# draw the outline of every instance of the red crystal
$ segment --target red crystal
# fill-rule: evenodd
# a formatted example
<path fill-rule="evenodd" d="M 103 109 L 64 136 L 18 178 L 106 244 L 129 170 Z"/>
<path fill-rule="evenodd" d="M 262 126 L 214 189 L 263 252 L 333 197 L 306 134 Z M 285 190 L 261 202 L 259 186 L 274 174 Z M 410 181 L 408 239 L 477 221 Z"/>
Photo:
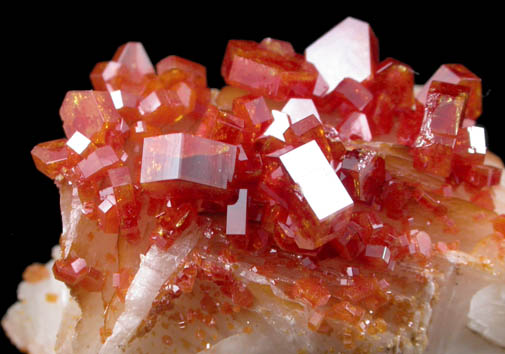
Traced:
<path fill-rule="evenodd" d="M 414 72 L 411 67 L 399 61 L 392 58 L 387 58 L 380 63 L 372 79 L 364 84 L 375 94 L 381 92 L 388 96 L 391 102 L 392 106 L 396 109 L 412 108 L 415 104 L 414 91 Z"/>
<path fill-rule="evenodd" d="M 294 146 L 298 146 L 311 141 L 311 140 L 315 140 L 325 155 L 327 159 L 331 162 L 333 158 L 330 146 L 326 138 L 322 123 L 313 115 L 311 115 L 291 125 L 284 133 L 286 143 Z"/>
<path fill-rule="evenodd" d="M 196 133 L 196 135 L 210 139 L 228 143 L 234 145 L 238 145 L 242 143 L 244 139 L 245 127 L 245 121 L 230 113 L 219 110 L 214 105 L 209 105 L 201 120 L 201 122 Z"/>
<path fill-rule="evenodd" d="M 260 42 L 259 47 L 266 50 L 277 53 L 280 55 L 288 57 L 294 56 L 296 53 L 291 43 L 284 41 L 271 38 L 265 38 Z"/>
<path fill-rule="evenodd" d="M 87 291 L 93 292 L 97 292 L 102 290 L 104 283 L 103 275 L 96 269 L 88 266 L 84 258 L 71 258 L 67 259 L 60 259 L 55 262 L 53 266 L 53 271 L 55 278 L 64 282 L 68 285 L 73 287 L 77 286 L 81 287 Z"/>
<path fill-rule="evenodd" d="M 77 164 L 78 169 L 82 177 L 82 178 L 86 179 L 97 174 L 105 171 L 106 169 L 118 164 L 120 160 L 119 159 L 114 151 L 110 146 L 106 145 L 98 149 L 92 153 L 85 159 L 84 159 Z"/>
<path fill-rule="evenodd" d="M 387 134 L 393 129 L 393 117 L 399 115 L 398 111 L 411 111 L 415 105 L 414 92 L 414 71 L 408 66 L 392 58 L 389 58 L 380 63 L 374 76 L 363 83 L 373 93 L 374 97 L 373 101 L 367 106 L 366 113 L 373 136 Z"/>
<path fill-rule="evenodd" d="M 296 281 L 293 289 L 292 296 L 297 299 L 301 299 L 309 304 L 313 307 L 317 307 L 326 305 L 330 299 L 331 295 L 327 288 L 323 285 L 316 279 L 310 278 L 304 278 Z"/>
<path fill-rule="evenodd" d="M 97 211 L 98 223 L 102 230 L 106 233 L 118 233 L 119 229 L 119 216 L 116 203 L 116 200 L 113 193 L 109 193 L 105 192 L 105 197 L 97 207 Z"/>
<path fill-rule="evenodd" d="M 401 109 L 395 112 L 397 116 L 399 122 L 398 129 L 396 134 L 398 143 L 403 145 L 412 146 L 415 142 L 418 136 L 423 122 L 424 112 L 424 106 L 417 101 L 416 100 L 415 108 L 409 109 Z"/>
<path fill-rule="evenodd" d="M 432 82 L 437 81 L 444 82 L 467 87 L 469 90 L 468 102 L 465 110 L 463 114 L 464 118 L 475 120 L 481 115 L 482 109 L 482 96 L 481 79 L 474 74 L 461 64 L 445 64 L 440 67 L 426 83 L 421 91 L 418 93 L 417 98 L 421 103 L 425 104 L 428 102 L 427 95 Z"/>
<path fill-rule="evenodd" d="M 403 183 L 395 180 L 391 180 L 384 184 L 381 196 L 382 204 L 388 216 L 395 219 L 400 219 L 404 215 L 406 208 L 405 208 L 412 196 L 412 191 L 410 187 Z"/>
<path fill-rule="evenodd" d="M 181 71 L 189 75 L 189 81 L 194 84 L 198 86 L 205 87 L 207 86 L 206 73 L 206 68 L 199 64 L 183 58 L 173 55 L 165 58 L 156 64 L 156 70 L 158 74 L 163 79 L 163 74 L 165 73 L 176 74 L 176 71 Z"/>
<path fill-rule="evenodd" d="M 109 93 L 116 109 L 121 116 L 128 124 L 132 124 L 137 121 L 141 119 L 140 113 L 138 110 L 138 105 L 140 98 L 136 95 L 124 90 L 116 90 Z"/>
<path fill-rule="evenodd" d="M 333 92 L 341 94 L 339 95 L 344 98 L 350 102 L 358 111 L 363 111 L 371 101 L 373 97 L 372 93 L 364 86 L 360 83 L 350 78 L 344 78 L 338 85 Z"/>
<path fill-rule="evenodd" d="M 356 201 L 362 201 L 367 203 L 371 203 L 373 199 L 379 196 L 385 180 L 385 161 L 376 152 L 362 149 L 347 152 L 337 173 L 340 179 L 353 199 Z"/>
<path fill-rule="evenodd" d="M 229 182 L 232 180 L 235 168 L 235 161 L 237 154 L 237 150 L 235 146 L 183 133 L 176 133 L 157 136 L 144 139 L 140 181 L 145 189 L 152 192 L 166 193 L 171 192 L 180 195 L 182 189 L 183 181 L 189 183 L 186 189 L 186 199 L 192 194 L 211 193 L 217 189 L 226 190 Z"/>
<path fill-rule="evenodd" d="M 60 139 L 38 144 L 32 149 L 31 154 L 37 169 L 51 179 L 55 179 L 60 173 L 61 169 L 66 166 L 69 155 L 69 152 L 66 147 L 66 139 Z"/>
<path fill-rule="evenodd" d="M 292 125 L 293 124 L 313 114 L 319 121 L 320 117 L 318 111 L 314 103 L 311 99 L 297 98 L 291 98 L 284 106 L 282 109 L 282 112 L 288 114 Z"/>
<path fill-rule="evenodd" d="M 362 84 L 350 78 L 344 78 L 333 91 L 323 97 L 314 97 L 316 105 L 322 113 L 330 113 L 337 112 L 340 116 L 345 118 L 354 112 L 364 111 L 369 105 L 373 98 L 372 93 Z"/>
<path fill-rule="evenodd" d="M 305 49 L 305 55 L 308 61 L 314 64 L 324 80 L 328 85 L 328 91 L 332 92 L 344 78 L 350 78 L 359 82 L 364 80 L 374 73 L 378 62 L 378 41 L 368 23 L 356 19 L 351 17 L 348 17 L 337 25 Z"/>
<path fill-rule="evenodd" d="M 121 86 L 123 79 L 128 76 L 128 72 L 126 68 L 121 64 L 112 60 L 107 62 L 103 62 L 97 63 L 90 74 L 90 78 L 94 89 L 101 91 L 111 91 L 119 89 Z"/>
<path fill-rule="evenodd" d="M 296 54 L 292 55 L 287 51 L 279 51 L 266 44 L 261 45 L 252 41 L 246 41 L 230 40 L 227 47 L 221 70 L 223 76 L 227 84 L 245 89 L 257 95 L 263 95 L 276 100 L 284 100 L 290 97 L 310 97 L 314 88 L 317 77 L 317 72 L 313 65 L 305 61 L 303 56 Z"/>
<path fill-rule="evenodd" d="M 128 69 L 129 73 L 134 80 L 137 81 L 143 76 L 149 74 L 154 74 L 154 68 L 143 46 L 140 42 L 128 42 L 118 48 L 112 60 L 119 63 Z"/>
<path fill-rule="evenodd" d="M 312 141 L 280 156 L 281 162 L 298 190 L 294 192 L 300 195 L 294 201 L 301 197 L 304 201 L 298 209 L 292 204 L 293 211 L 300 214 L 298 220 L 308 219 L 313 221 L 308 224 L 314 224 L 314 228 L 309 234 L 302 231 L 295 233 L 295 241 L 301 249 L 315 249 L 336 236 L 331 234 L 343 228 L 349 219 L 353 204 L 352 200 L 338 178 L 316 142 Z"/>
<path fill-rule="evenodd" d="M 272 115 L 263 97 L 253 96 L 244 96 L 233 100 L 233 113 L 245 121 L 246 130 L 248 131 L 248 136 L 250 139 L 254 139 L 264 133 L 273 120 Z"/>
<path fill-rule="evenodd" d="M 483 164 L 487 150 L 485 132 L 484 128 L 476 126 L 468 126 L 459 130 L 454 147 L 455 158 L 458 158 L 461 162 L 474 165 L 475 164 Z"/>
<path fill-rule="evenodd" d="M 171 90 L 160 89 L 151 93 L 140 102 L 138 108 L 143 120 L 147 123 L 154 126 L 159 127 L 172 123 L 181 118 L 183 114 L 188 113 L 187 108 L 181 101 L 177 93 Z"/>
<path fill-rule="evenodd" d="M 453 149 L 468 95 L 468 89 L 465 87 L 437 81 L 433 81 L 430 86 L 427 99 L 425 113 L 419 136 L 416 141 L 413 151 L 414 165 L 416 169 L 444 177 L 448 177 L 451 171 L 451 165 Z"/>
<path fill-rule="evenodd" d="M 363 230 L 361 226 L 355 222 L 351 221 L 347 225 L 345 229 L 339 233 L 337 237 L 330 242 L 331 246 L 336 250 L 339 256 L 347 260 L 352 260 L 359 256 L 363 252 L 365 248 L 365 244 L 362 235 Z"/>
<path fill-rule="evenodd" d="M 342 123 L 339 127 L 339 136 L 344 140 L 353 140 L 360 139 L 364 141 L 372 141 L 372 136 L 368 121 L 365 114 L 357 112 L 354 112 L 349 115 Z"/>
<path fill-rule="evenodd" d="M 63 121 L 63 127 L 68 138 L 70 138 L 77 130 L 89 139 L 98 144 L 103 144 L 105 139 L 105 130 L 108 129 L 121 121 L 121 117 L 115 108 L 114 104 L 108 92 L 92 91 L 69 91 L 66 95 L 64 100 L 60 109 L 60 115 Z"/>
<path fill-rule="evenodd" d="M 389 264 L 389 263 L 391 259 L 391 253 L 390 249 L 386 246 L 380 245 L 374 245 L 370 244 L 366 246 L 364 256 L 368 258 L 369 260 L 375 264 L 385 265 Z"/>
<path fill-rule="evenodd" d="M 120 218 L 120 226 L 121 230 L 125 231 L 129 239 L 136 238 L 137 234 L 137 230 L 134 229 L 137 227 L 137 218 L 140 212 L 140 206 L 136 199 L 135 191 L 130 173 L 128 167 L 120 167 L 108 170 L 108 175 L 112 186 L 117 207 Z"/>
<path fill-rule="evenodd" d="M 197 212 L 195 206 L 190 203 L 184 203 L 177 206 L 165 205 L 156 217 L 157 219 L 157 225 L 151 236 L 151 241 L 161 249 L 166 250 L 172 246 L 173 244 L 192 223 L 195 219 Z"/>

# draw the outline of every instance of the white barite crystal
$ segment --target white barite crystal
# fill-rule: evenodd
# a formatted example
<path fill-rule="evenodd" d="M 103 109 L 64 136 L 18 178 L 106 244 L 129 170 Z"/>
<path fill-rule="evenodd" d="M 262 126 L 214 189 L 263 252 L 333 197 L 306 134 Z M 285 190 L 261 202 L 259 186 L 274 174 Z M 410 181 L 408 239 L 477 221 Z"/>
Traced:
<path fill-rule="evenodd" d="M 314 115 L 321 122 L 320 116 L 312 100 L 312 99 L 295 98 L 291 98 L 285 105 L 282 109 L 282 112 L 288 114 L 292 124 L 293 124 L 311 115 Z"/>
<path fill-rule="evenodd" d="M 494 284 L 483 288 L 476 293 L 472 298 L 468 315 L 468 327 L 480 334 L 487 339 L 496 344 L 505 348 L 505 284 Z"/>
<path fill-rule="evenodd" d="M 2 326 L 11 340 L 14 344 L 30 353 L 45 354 L 54 354 L 57 343 L 57 335 L 60 330 L 59 346 L 65 345 L 62 332 L 68 330 L 62 326 L 71 326 L 68 320 L 71 317 L 81 316 L 78 306 L 71 297 L 70 292 L 65 284 L 55 279 L 52 272 L 53 260 L 45 265 L 48 272 L 48 278 L 35 282 L 21 282 L 18 288 L 18 302 L 11 306 L 2 320 Z M 59 255 L 59 246 L 53 250 L 53 257 Z M 51 296 L 54 301 L 48 301 L 47 295 Z"/>
<path fill-rule="evenodd" d="M 140 266 L 127 292 L 125 300 L 125 310 L 116 321 L 111 336 L 109 336 L 100 350 L 100 354 L 122 353 L 138 327 L 142 321 L 148 314 L 152 304 L 164 282 L 175 272 L 196 244 L 200 235 L 192 227 L 176 241 L 167 251 L 161 250 L 157 246 L 152 246 L 146 254 L 141 256 L 141 261 Z"/>
<path fill-rule="evenodd" d="M 299 185 L 304 196 L 312 210 L 319 220 L 322 220 L 353 205 L 353 201 L 316 142 L 313 140 L 281 156 L 280 158 L 284 166 L 295 183 Z"/>

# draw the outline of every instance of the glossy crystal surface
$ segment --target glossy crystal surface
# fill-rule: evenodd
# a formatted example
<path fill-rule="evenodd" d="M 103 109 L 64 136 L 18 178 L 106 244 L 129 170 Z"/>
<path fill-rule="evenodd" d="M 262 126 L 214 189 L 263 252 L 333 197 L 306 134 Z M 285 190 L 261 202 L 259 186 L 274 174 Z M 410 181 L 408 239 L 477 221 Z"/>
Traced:
<path fill-rule="evenodd" d="M 352 200 L 333 170 L 318 145 L 312 141 L 281 156 L 280 158 L 284 166 L 292 179 L 299 187 L 304 197 L 317 218 L 321 221 L 333 215 L 347 211 L 353 204 Z"/>
<path fill-rule="evenodd" d="M 172 181 L 185 181 L 219 189 L 226 189 L 233 176 L 237 151 L 237 147 L 227 144 L 182 133 L 176 133 L 145 138 L 143 148 L 140 182 L 148 189 L 150 183 Z"/>
<path fill-rule="evenodd" d="M 350 78 L 359 82 L 363 81 L 373 73 L 378 63 L 378 42 L 369 24 L 360 20 L 350 17 L 348 17 L 334 27 L 304 50 L 308 61 L 314 64 L 324 80 L 328 85 L 328 92 L 332 91 L 346 78 Z"/>

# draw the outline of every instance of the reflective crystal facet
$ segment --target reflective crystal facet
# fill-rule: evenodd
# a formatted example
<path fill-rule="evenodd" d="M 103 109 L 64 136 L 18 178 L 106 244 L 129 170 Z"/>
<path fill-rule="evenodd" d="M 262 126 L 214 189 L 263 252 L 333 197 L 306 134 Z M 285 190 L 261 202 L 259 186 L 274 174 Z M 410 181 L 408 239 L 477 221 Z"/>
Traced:
<path fill-rule="evenodd" d="M 121 64 L 126 67 L 134 78 L 139 78 L 147 74 L 154 74 L 154 68 L 143 46 L 140 42 L 128 42 L 118 48 L 112 60 L 117 62 Z"/>
<path fill-rule="evenodd" d="M 315 141 L 311 141 L 279 157 L 292 179 L 300 188 L 303 195 L 317 218 L 321 221 L 352 206 L 353 202 L 342 184 L 329 164 L 321 150 Z"/>
<path fill-rule="evenodd" d="M 366 115 L 358 112 L 352 113 L 343 121 L 338 130 L 339 132 L 339 136 L 344 140 L 351 140 L 358 139 L 366 141 L 372 141 L 372 136 Z"/>
<path fill-rule="evenodd" d="M 61 168 L 65 166 L 69 156 L 69 152 L 66 147 L 67 139 L 60 139 L 38 144 L 32 149 L 31 154 L 37 169 L 50 178 L 53 179 L 60 173 Z"/>
<path fill-rule="evenodd" d="M 111 98 L 108 92 L 96 91 L 69 91 L 66 95 L 64 100 L 60 109 L 60 115 L 63 121 L 63 127 L 66 135 L 69 139 L 76 131 L 78 131 L 95 143 L 104 143 L 104 138 L 105 130 L 117 123 L 121 121 L 121 117 L 117 111 Z"/>
<path fill-rule="evenodd" d="M 349 219 L 353 206 L 353 201 L 336 175 L 325 156 L 314 140 L 279 156 L 281 161 L 290 178 L 295 184 L 289 188 L 292 194 L 288 198 L 291 204 L 290 211 L 293 215 L 289 215 L 278 224 L 280 234 L 284 240 L 287 237 L 295 241 L 298 248 L 311 250 L 321 246 L 336 236 L 336 232 L 344 228 Z M 280 183 L 286 183 L 284 174 L 280 171 Z M 272 174 L 278 174 L 275 169 Z"/>
<path fill-rule="evenodd" d="M 464 110 L 465 109 L 469 91 L 467 87 L 436 81 L 431 82 L 427 98 L 425 112 L 422 125 L 413 150 L 414 162 L 414 167 L 419 170 L 424 171 L 445 177 L 449 176 L 451 169 L 451 165 L 453 150 Z"/>
<path fill-rule="evenodd" d="M 313 114 L 319 121 L 320 117 L 316 107 L 311 99 L 292 98 L 286 103 L 282 109 L 282 112 L 288 114 L 292 124 L 293 124 Z"/>
<path fill-rule="evenodd" d="M 239 189 L 239 196 L 237 201 L 235 204 L 227 206 L 226 219 L 226 235 L 246 235 L 247 211 L 247 189 Z"/>
<path fill-rule="evenodd" d="M 66 145 L 75 152 L 80 155 L 86 150 L 91 143 L 91 141 L 85 136 L 78 131 L 74 131 L 76 132 L 68 139 Z"/>
<path fill-rule="evenodd" d="M 340 94 L 352 104 L 357 110 L 362 111 L 365 109 L 372 99 L 373 97 L 372 93 L 363 85 L 355 80 L 349 78 L 345 78 L 336 87 L 334 92 L 338 92 Z"/>
<path fill-rule="evenodd" d="M 463 115 L 466 118 L 476 120 L 480 115 L 482 111 L 482 94 L 481 79 L 474 74 L 464 66 L 460 64 L 445 64 L 440 67 L 426 83 L 416 97 L 421 103 L 426 104 L 428 92 L 432 82 L 437 81 L 444 82 L 467 87 L 469 90 L 468 102 Z"/>
<path fill-rule="evenodd" d="M 349 16 L 305 49 L 305 54 L 307 61 L 313 63 L 328 85 L 328 91 L 332 92 L 344 78 L 350 78 L 360 82 L 364 80 L 374 73 L 375 69 L 378 64 L 378 42 L 369 24 Z"/>
<path fill-rule="evenodd" d="M 314 115 L 311 115 L 291 125 L 284 133 L 286 143 L 295 146 L 310 142 L 311 140 L 315 140 L 325 155 L 329 162 L 333 159 L 331 148 L 326 137 L 322 124 Z"/>
<path fill-rule="evenodd" d="M 136 95 L 124 90 L 115 90 L 110 92 L 110 95 L 116 109 L 124 120 L 129 124 L 137 121 L 141 119 L 140 113 L 138 110 L 138 105 L 140 98 Z"/>
<path fill-rule="evenodd" d="M 83 178 L 86 179 L 100 172 L 104 171 L 108 168 L 114 165 L 119 163 L 119 159 L 114 151 L 111 147 L 107 145 L 99 148 L 90 154 L 89 156 L 78 163 L 77 166 Z"/>
<path fill-rule="evenodd" d="M 272 110 L 272 116 L 274 120 L 264 133 L 263 136 L 267 137 L 270 136 L 277 138 L 279 140 L 284 141 L 284 132 L 289 128 L 290 124 L 290 120 L 288 114 L 276 110 Z"/>
<path fill-rule="evenodd" d="M 237 154 L 237 147 L 232 145 L 203 138 L 183 133 L 176 133 L 146 138 L 144 140 L 140 181 L 147 190 L 178 188 L 177 185 L 183 182 L 189 182 L 218 189 L 226 189 L 233 176 L 235 168 L 235 161 Z M 171 181 L 178 181 L 175 183 L 167 183 Z"/>
<path fill-rule="evenodd" d="M 174 91 L 162 89 L 153 92 L 143 99 L 139 104 L 139 111 L 144 121 L 149 124 L 158 127 L 172 123 L 175 121 L 185 113 L 185 108 L 178 95 Z"/>
<path fill-rule="evenodd" d="M 271 112 L 266 103 L 264 98 L 262 97 L 248 95 L 248 96 L 239 97 L 233 101 L 233 114 L 244 120 L 246 125 L 246 129 L 250 138 L 253 139 L 263 134 L 271 123 L 273 122 L 273 118 Z"/>
<path fill-rule="evenodd" d="M 375 151 L 359 149 L 347 152 L 337 173 L 342 182 L 353 199 L 369 203 L 376 197 L 380 195 L 385 179 L 385 161 Z"/>
<path fill-rule="evenodd" d="M 279 52 L 279 47 L 265 42 L 262 45 L 252 41 L 246 41 L 230 40 L 227 47 L 221 70 L 223 76 L 227 84 L 245 89 L 255 94 L 278 100 L 284 100 L 290 97 L 310 97 L 314 88 L 318 74 L 314 66 L 306 61 L 303 56 L 297 54 L 291 55 L 286 50 Z"/>

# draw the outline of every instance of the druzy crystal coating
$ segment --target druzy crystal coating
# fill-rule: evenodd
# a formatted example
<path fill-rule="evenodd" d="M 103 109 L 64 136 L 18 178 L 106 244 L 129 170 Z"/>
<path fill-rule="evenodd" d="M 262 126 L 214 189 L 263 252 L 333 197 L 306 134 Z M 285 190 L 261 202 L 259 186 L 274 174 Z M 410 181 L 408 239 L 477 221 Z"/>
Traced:
<path fill-rule="evenodd" d="M 259 42 L 235 40 L 228 43 L 221 70 L 227 86 L 218 92 L 207 87 L 206 69 L 199 64 L 172 54 L 153 65 L 141 43 L 131 42 L 120 47 L 110 62 L 97 63 L 90 76 L 94 90 L 68 92 L 59 110 L 67 138 L 41 143 L 31 150 L 36 167 L 60 186 L 71 188 L 74 201 L 99 235 L 86 234 L 88 244 L 105 233 L 115 246 L 103 262 L 86 254 L 84 246 L 75 246 L 53 265 L 54 275 L 72 288 L 115 296 L 123 303 L 135 269 L 116 267 L 125 258 L 138 256 L 156 247 L 165 256 L 190 237 L 200 238 L 181 271 L 165 289 L 171 299 L 192 292 L 201 279 L 216 285 L 218 292 L 233 305 L 221 312 L 228 314 L 254 308 L 258 289 L 248 288 L 252 277 L 274 287 L 276 294 L 303 307 L 309 329 L 326 335 L 343 323 L 358 334 L 343 333 L 350 347 L 370 334 L 383 333 L 389 328 L 381 315 L 396 305 L 395 290 L 400 287 L 396 267 L 424 269 L 434 253 L 457 249 L 457 242 L 441 241 L 429 232 L 431 222 L 452 237 L 458 233 L 449 201 L 463 197 L 466 204 L 490 213 L 494 207 L 491 188 L 500 182 L 501 170 L 485 164 L 486 146 L 484 129 L 474 124 L 481 112 L 481 80 L 460 64 L 444 64 L 415 97 L 414 92 L 414 69 L 392 57 L 379 62 L 377 39 L 368 23 L 349 17 L 306 48 L 305 55 L 296 53 L 291 43 L 268 37 Z M 202 301 L 202 308 L 218 307 L 209 294 Z M 505 222 L 499 217 L 493 220 L 496 231 L 503 233 Z"/>

